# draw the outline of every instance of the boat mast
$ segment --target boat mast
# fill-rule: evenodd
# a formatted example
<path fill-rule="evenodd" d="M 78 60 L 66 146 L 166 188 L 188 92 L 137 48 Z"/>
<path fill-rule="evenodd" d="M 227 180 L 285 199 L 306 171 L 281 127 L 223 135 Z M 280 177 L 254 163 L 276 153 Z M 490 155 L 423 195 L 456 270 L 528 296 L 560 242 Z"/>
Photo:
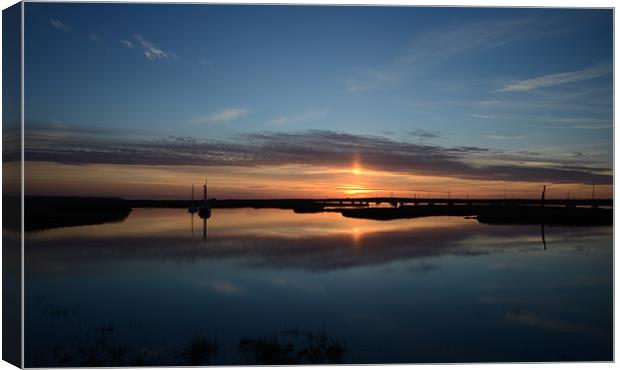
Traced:
<path fill-rule="evenodd" d="M 205 206 L 207 203 L 207 181 L 205 178 L 205 184 L 203 186 L 203 199 Z"/>

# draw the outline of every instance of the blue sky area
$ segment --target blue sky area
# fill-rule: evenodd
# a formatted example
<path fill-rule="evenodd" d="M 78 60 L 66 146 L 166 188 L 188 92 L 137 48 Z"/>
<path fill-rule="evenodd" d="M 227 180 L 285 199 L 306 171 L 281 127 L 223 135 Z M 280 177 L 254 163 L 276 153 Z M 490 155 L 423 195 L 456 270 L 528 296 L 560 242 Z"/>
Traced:
<path fill-rule="evenodd" d="M 242 144 L 249 134 L 311 135 L 313 131 L 346 133 L 354 136 L 438 148 L 474 147 L 514 154 L 532 152 L 538 159 L 557 160 L 556 167 L 592 166 L 611 171 L 613 143 L 613 10 L 555 9 L 279 6 L 26 3 L 26 123 L 34 132 L 64 132 L 79 142 L 165 140 L 171 137 Z"/>

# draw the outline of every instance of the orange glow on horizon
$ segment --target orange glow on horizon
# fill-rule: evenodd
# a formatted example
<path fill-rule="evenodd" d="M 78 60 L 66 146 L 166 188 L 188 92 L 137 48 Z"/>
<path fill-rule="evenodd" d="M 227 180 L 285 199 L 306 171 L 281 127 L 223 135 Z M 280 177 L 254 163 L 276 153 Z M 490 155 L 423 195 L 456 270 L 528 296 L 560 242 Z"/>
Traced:
<path fill-rule="evenodd" d="M 209 196 L 221 199 L 382 197 L 437 198 L 446 197 L 449 190 L 451 199 L 480 198 L 540 198 L 543 184 L 531 182 L 512 182 L 464 179 L 446 176 L 426 176 L 365 169 L 360 166 L 340 168 L 297 165 L 260 167 L 213 166 L 209 167 L 191 166 L 153 166 L 98 164 L 74 165 L 45 162 L 25 162 L 26 194 L 41 195 L 108 196 L 136 199 L 191 199 L 191 184 L 202 184 L 206 176 L 209 183 Z M 592 199 L 592 184 L 573 184 L 547 183 L 546 198 L 551 199 Z M 613 185 L 595 185 L 595 198 L 611 198 L 613 194 Z"/>
<path fill-rule="evenodd" d="M 336 189 L 340 190 L 342 194 L 349 195 L 361 195 L 370 193 L 372 190 L 364 188 L 363 186 L 355 185 L 340 185 L 342 186 L 337 186 Z"/>

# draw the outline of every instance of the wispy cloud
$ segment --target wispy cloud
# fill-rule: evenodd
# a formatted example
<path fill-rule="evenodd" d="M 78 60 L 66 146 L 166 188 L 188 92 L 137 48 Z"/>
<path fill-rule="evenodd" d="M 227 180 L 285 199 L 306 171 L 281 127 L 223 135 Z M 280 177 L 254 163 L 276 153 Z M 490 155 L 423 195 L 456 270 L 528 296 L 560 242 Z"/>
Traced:
<path fill-rule="evenodd" d="M 433 139 L 441 137 L 438 133 L 422 129 L 416 129 L 416 130 L 408 132 L 407 131 L 407 135 L 418 138 L 423 139 Z"/>
<path fill-rule="evenodd" d="M 54 27 L 58 29 L 60 29 L 66 32 L 70 31 L 71 29 L 72 28 L 68 26 L 58 19 L 50 19 L 50 24 Z"/>
<path fill-rule="evenodd" d="M 609 118 L 579 117 L 561 117 L 546 115 L 536 115 L 532 114 L 528 115 L 518 114 L 490 115 L 482 114 L 469 114 L 468 117 L 493 121 L 516 121 L 521 122 L 525 125 L 531 125 L 547 127 L 557 127 L 578 129 L 597 130 L 613 128 L 613 120 Z"/>
<path fill-rule="evenodd" d="M 502 118 L 497 116 L 484 114 L 470 114 L 466 116 L 480 119 L 502 119 Z"/>
<path fill-rule="evenodd" d="M 28 138 L 33 141 L 60 142 L 71 140 L 77 142 L 94 142 L 110 140 L 119 141 L 128 140 L 134 140 L 137 138 L 144 138 L 145 132 L 129 128 L 124 128 L 104 126 L 89 126 L 68 124 L 61 121 L 54 120 L 49 122 L 39 121 L 29 121 Z"/>
<path fill-rule="evenodd" d="M 268 122 L 271 125 L 277 125 L 279 126 L 297 123 L 310 120 L 323 118 L 327 115 L 328 111 L 327 109 L 322 109 L 318 110 L 310 111 L 297 115 L 287 116 L 279 116 Z"/>
<path fill-rule="evenodd" d="M 139 43 L 142 48 L 142 51 L 145 57 L 150 60 L 161 59 L 166 59 L 174 57 L 172 53 L 165 51 L 151 42 L 147 40 L 142 36 L 136 33 L 133 37 Z"/>
<path fill-rule="evenodd" d="M 132 42 L 128 40 L 121 40 L 121 43 L 126 47 L 130 49 L 132 49 L 134 46 Z"/>
<path fill-rule="evenodd" d="M 560 125 L 580 129 L 586 129 L 595 130 L 613 128 L 613 123 L 612 119 L 591 118 L 585 117 L 561 117 L 547 116 L 543 116 L 539 118 L 540 121 L 556 125 Z"/>
<path fill-rule="evenodd" d="M 568 154 L 576 158 L 589 157 L 594 157 L 598 156 L 602 154 L 602 152 L 598 151 L 586 152 L 582 151 L 579 151 L 570 153 Z"/>
<path fill-rule="evenodd" d="M 194 118 L 193 123 L 197 124 L 202 123 L 220 123 L 232 121 L 240 118 L 248 114 L 248 110 L 243 108 L 229 108 L 222 111 L 212 114 L 204 115 L 200 115 Z"/>
<path fill-rule="evenodd" d="M 592 67 L 572 72 L 558 73 L 546 75 L 513 83 L 502 88 L 498 92 L 524 92 L 541 88 L 554 86 L 588 80 L 600 77 L 611 73 L 611 66 L 605 65 L 601 66 Z"/>
<path fill-rule="evenodd" d="M 494 135 L 485 135 L 484 137 L 488 139 L 497 140 L 518 140 L 526 138 L 526 136 L 524 135 L 508 135 L 500 134 L 496 134 Z"/>
<path fill-rule="evenodd" d="M 397 78 L 397 74 L 389 68 L 384 71 L 368 68 L 364 72 L 362 78 L 350 78 L 345 81 L 347 91 L 351 93 L 359 93 L 373 90 L 393 84 Z"/>
<path fill-rule="evenodd" d="M 498 48 L 532 35 L 534 29 L 538 30 L 544 23 L 540 19 L 530 18 L 514 18 L 510 19 L 496 19 L 465 23 L 455 26 L 448 26 L 440 27 L 418 34 L 405 53 L 397 58 L 396 63 L 407 64 L 417 63 L 424 61 L 444 62 L 456 56 Z"/>
<path fill-rule="evenodd" d="M 211 65 L 211 62 L 205 58 L 198 58 L 197 63 L 202 66 L 207 66 Z"/>
<path fill-rule="evenodd" d="M 611 123 L 587 123 L 583 124 L 576 124 L 572 125 L 573 128 L 591 130 L 596 130 L 609 129 L 613 128 L 613 124 Z"/>
<path fill-rule="evenodd" d="M 358 77 L 345 79 L 346 91 L 353 93 L 358 93 L 395 86 L 405 79 L 425 74 L 435 69 L 440 65 L 461 56 L 473 54 L 502 47 L 517 42 L 528 39 L 538 39 L 560 32 L 564 32 L 563 28 L 547 20 L 532 18 L 510 18 L 479 21 L 452 25 L 441 26 L 416 34 L 409 45 L 391 61 L 380 67 L 370 68 L 365 69 Z"/>

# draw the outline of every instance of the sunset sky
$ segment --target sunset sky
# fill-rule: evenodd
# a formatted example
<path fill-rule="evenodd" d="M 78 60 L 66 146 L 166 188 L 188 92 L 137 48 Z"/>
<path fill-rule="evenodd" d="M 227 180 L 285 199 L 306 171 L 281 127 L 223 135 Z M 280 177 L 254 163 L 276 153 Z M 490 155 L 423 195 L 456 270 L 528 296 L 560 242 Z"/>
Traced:
<path fill-rule="evenodd" d="M 543 185 L 549 185 L 548 197 L 591 197 L 594 182 L 597 197 L 612 197 L 613 107 L 613 10 L 360 7 L 25 3 L 25 60 L 26 194 L 117 196 L 131 198 L 189 198 L 192 183 L 198 185 L 208 177 L 210 197 L 227 198 L 382 196 L 443 196 L 449 191 L 452 197 L 504 197 L 505 188 L 509 197 L 538 197 Z"/>

